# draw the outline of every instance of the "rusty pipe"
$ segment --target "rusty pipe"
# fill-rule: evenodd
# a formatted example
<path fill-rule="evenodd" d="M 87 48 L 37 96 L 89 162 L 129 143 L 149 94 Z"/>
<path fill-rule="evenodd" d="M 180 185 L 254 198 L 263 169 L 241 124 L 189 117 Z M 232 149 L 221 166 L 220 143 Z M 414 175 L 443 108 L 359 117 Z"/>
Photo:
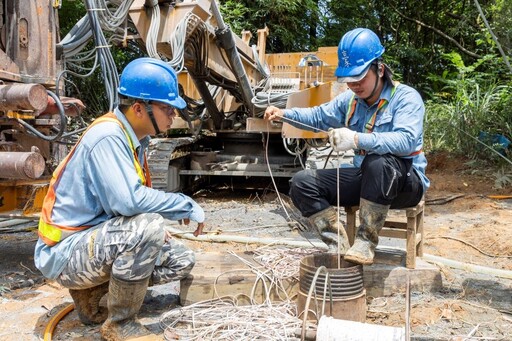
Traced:
<path fill-rule="evenodd" d="M 43 174 L 45 167 L 45 160 L 41 154 L 33 151 L 34 152 L 0 152 L 0 178 L 15 179 L 37 179 Z"/>
<path fill-rule="evenodd" d="M 27 110 L 42 111 L 46 108 L 48 100 L 48 95 L 44 86 L 40 84 L 6 84 L 4 85 L 0 85 L 0 111 L 10 111 Z"/>
<path fill-rule="evenodd" d="M 75 117 L 81 115 L 84 110 L 85 110 L 85 106 L 81 100 L 75 98 L 65 97 L 59 97 L 60 100 L 64 109 L 65 115 L 69 117 Z M 56 101 L 52 96 L 48 95 L 48 99 L 47 106 L 41 114 L 56 115 L 60 114 L 60 110 L 59 106 Z"/>

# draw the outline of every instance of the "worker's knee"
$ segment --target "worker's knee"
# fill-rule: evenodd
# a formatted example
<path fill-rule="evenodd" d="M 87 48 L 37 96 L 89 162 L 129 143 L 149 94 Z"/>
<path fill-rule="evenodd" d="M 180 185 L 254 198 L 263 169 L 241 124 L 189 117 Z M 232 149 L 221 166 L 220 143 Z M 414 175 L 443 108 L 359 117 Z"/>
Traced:
<path fill-rule="evenodd" d="M 412 161 L 401 159 L 391 154 L 379 155 L 371 154 L 366 156 L 361 168 L 362 172 L 362 179 L 361 198 L 377 203 L 385 205 L 390 205 L 400 192 L 406 179 L 410 172 L 408 170 L 411 166 Z"/>
<path fill-rule="evenodd" d="M 290 182 L 290 191 L 289 193 L 292 200 L 296 205 L 298 201 L 301 201 L 303 196 L 308 192 L 307 189 L 316 187 L 316 180 L 315 182 L 316 175 L 316 171 L 311 169 L 306 169 L 298 172 L 293 176 Z"/>
<path fill-rule="evenodd" d="M 152 279 L 154 284 L 161 284 L 185 278 L 189 275 L 193 268 L 196 261 L 194 252 L 182 242 L 175 239 L 172 239 L 163 246 L 154 269 Z"/>
<path fill-rule="evenodd" d="M 187 277 L 195 266 L 195 257 L 193 253 L 192 252 L 191 257 L 190 257 L 185 260 L 180 264 L 182 265 L 181 269 L 177 270 L 177 275 L 178 279 L 183 279 Z"/>
<path fill-rule="evenodd" d="M 378 176 L 384 172 L 390 165 L 387 155 L 368 154 L 365 158 L 361 166 L 363 177 L 369 176 L 370 178 Z"/>

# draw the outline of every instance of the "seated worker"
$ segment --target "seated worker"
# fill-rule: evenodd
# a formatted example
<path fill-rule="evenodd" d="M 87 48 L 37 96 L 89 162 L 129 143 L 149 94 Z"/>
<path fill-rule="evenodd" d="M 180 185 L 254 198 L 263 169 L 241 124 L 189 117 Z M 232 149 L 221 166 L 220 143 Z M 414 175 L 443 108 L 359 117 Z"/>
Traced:
<path fill-rule="evenodd" d="M 345 229 L 341 228 L 338 249 L 345 260 L 360 264 L 372 264 L 379 233 L 384 224 L 389 208 L 403 208 L 417 205 L 430 184 L 425 174 L 427 162 L 423 150 L 423 132 L 424 104 L 418 92 L 409 86 L 392 81 L 392 71 L 381 59 L 385 50 L 376 34 L 369 29 L 358 28 L 345 33 L 338 46 L 338 66 L 335 73 L 339 81 L 347 84 L 349 90 L 343 92 L 329 102 L 312 108 L 294 108 L 282 110 L 273 106 L 266 108 L 264 119 L 280 121 L 283 116 L 288 123 L 302 129 L 305 125 L 294 123 L 298 122 L 329 132 L 329 141 L 334 151 L 341 152 L 355 150 L 353 167 L 343 168 L 338 169 L 306 169 L 295 174 L 291 181 L 290 196 L 294 204 L 301 212 L 316 227 L 327 243 L 334 243 L 338 239 L 332 237 L 337 231 L 337 210 L 331 207 L 337 205 L 338 185 L 340 206 L 359 206 L 360 223 L 353 246 L 349 245 Z"/>
<path fill-rule="evenodd" d="M 182 243 L 172 238 L 164 229 L 164 219 L 183 220 L 187 225 L 191 220 L 198 223 L 195 235 L 201 234 L 205 217 L 203 209 L 191 198 L 179 193 L 169 193 L 152 189 L 146 154 L 150 136 L 166 130 L 172 123 L 178 109 L 183 109 L 187 103 L 179 96 L 176 72 L 164 61 L 148 58 L 141 58 L 130 62 L 122 72 L 119 89 L 120 103 L 115 110 L 98 118 L 92 123 L 54 173 L 44 202 L 38 231 L 39 237 L 35 249 L 35 264 L 45 277 L 55 280 L 69 290 L 80 319 L 85 324 L 103 323 L 100 334 L 107 340 L 127 340 L 139 337 L 150 340 L 156 339 L 136 318 L 149 285 L 165 283 L 182 279 L 189 274 L 195 263 L 194 253 Z M 99 307 L 99 301 L 108 291 L 107 310 Z"/>

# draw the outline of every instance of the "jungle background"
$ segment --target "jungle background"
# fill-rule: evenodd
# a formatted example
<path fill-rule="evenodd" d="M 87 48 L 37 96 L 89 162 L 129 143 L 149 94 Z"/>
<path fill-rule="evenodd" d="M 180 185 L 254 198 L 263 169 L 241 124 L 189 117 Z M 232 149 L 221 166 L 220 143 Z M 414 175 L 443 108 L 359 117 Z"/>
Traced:
<path fill-rule="evenodd" d="M 507 0 L 425 0 L 420 2 L 412 0 L 392 0 L 376 1 L 362 0 L 340 1 L 317 0 L 221 0 L 219 4 L 224 20 L 238 36 L 244 29 L 255 33 L 259 28 L 269 27 L 266 53 L 300 52 L 315 51 L 322 46 L 336 46 L 344 33 L 356 27 L 368 27 L 378 34 L 386 49 L 384 60 L 394 72 L 394 78 L 416 88 L 422 95 L 426 105 L 425 134 L 424 150 L 431 157 L 451 155 L 455 158 L 463 157 L 467 171 L 492 178 L 494 189 L 502 189 L 512 185 L 512 145 L 512 68 L 510 60 L 512 53 L 512 2 Z M 87 106 L 86 117 L 93 118 L 104 112 L 107 105 L 106 97 L 96 91 L 92 92 L 85 89 L 102 89 L 103 78 L 97 69 L 91 77 L 73 79 L 73 86 L 67 88 L 69 95 L 81 98 Z M 62 38 L 86 12 L 83 1 L 63 1 L 59 13 Z M 128 62 L 144 53 L 138 45 L 113 46 L 114 59 L 119 73 Z"/>

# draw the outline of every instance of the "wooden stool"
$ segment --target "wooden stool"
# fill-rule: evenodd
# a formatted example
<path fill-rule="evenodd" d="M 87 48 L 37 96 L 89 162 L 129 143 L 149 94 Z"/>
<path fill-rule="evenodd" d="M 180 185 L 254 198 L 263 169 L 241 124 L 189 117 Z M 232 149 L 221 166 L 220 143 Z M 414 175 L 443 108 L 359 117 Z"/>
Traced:
<path fill-rule="evenodd" d="M 414 207 L 399 209 L 404 212 L 405 210 L 407 222 L 402 222 L 394 221 L 388 216 L 384 225 L 379 234 L 379 236 L 394 238 L 405 239 L 406 241 L 406 267 L 413 269 L 416 265 L 416 256 L 423 257 L 423 236 L 424 202 L 423 200 Z M 349 239 L 350 245 L 353 245 L 357 229 L 356 228 L 356 214 L 359 209 L 359 206 L 353 206 L 349 207 L 345 207 L 347 226 L 347 234 Z"/>

